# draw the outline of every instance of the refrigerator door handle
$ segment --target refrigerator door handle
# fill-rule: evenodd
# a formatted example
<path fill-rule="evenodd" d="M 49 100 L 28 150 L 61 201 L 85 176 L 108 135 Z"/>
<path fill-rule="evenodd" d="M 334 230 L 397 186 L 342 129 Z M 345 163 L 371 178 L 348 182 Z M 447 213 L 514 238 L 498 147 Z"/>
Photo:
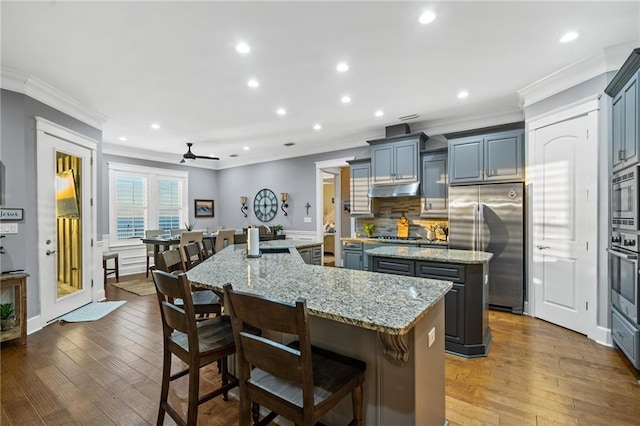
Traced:
<path fill-rule="evenodd" d="M 484 249 L 484 233 L 483 235 L 484 229 L 484 213 L 483 208 L 484 210 L 484 204 L 480 203 L 478 205 L 478 249 L 476 250 L 483 251 Z"/>
<path fill-rule="evenodd" d="M 478 223 L 477 210 L 477 204 L 474 203 L 473 208 L 473 218 L 472 225 L 473 223 L 472 235 L 472 250 L 476 251 L 477 249 L 477 240 L 478 236 L 477 227 Z"/>

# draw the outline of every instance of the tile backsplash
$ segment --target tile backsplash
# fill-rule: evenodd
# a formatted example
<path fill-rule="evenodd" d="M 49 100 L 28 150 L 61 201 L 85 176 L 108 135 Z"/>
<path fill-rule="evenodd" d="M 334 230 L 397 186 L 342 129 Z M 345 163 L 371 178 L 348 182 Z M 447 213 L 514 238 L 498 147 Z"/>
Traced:
<path fill-rule="evenodd" d="M 361 235 L 366 235 L 362 227 L 366 223 L 372 223 L 376 225 L 375 236 L 395 236 L 397 232 L 397 221 L 401 217 L 403 212 L 408 219 L 410 224 L 409 233 L 410 237 L 419 237 L 426 238 L 427 230 L 438 224 L 439 227 L 444 226 L 448 227 L 448 218 L 420 218 L 421 202 L 421 198 L 417 197 L 398 197 L 394 198 L 377 198 L 373 199 L 373 206 L 374 218 L 356 218 L 354 233 L 357 232 Z M 444 232 L 437 230 L 435 234 L 436 239 L 442 240 L 446 239 Z"/>

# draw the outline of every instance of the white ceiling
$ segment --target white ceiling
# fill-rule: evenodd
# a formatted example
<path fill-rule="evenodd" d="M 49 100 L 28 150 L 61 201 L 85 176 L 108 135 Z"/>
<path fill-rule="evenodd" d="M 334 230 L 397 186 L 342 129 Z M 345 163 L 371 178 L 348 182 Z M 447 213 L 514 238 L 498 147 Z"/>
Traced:
<path fill-rule="evenodd" d="M 384 126 L 399 123 L 398 117 L 418 113 L 417 124 L 502 111 L 518 111 L 517 90 L 612 45 L 640 40 L 640 2 L 303 2 L 2 2 L 2 66 L 40 79 L 108 118 L 102 129 L 106 152 L 130 149 L 172 154 L 169 161 L 179 161 L 188 141 L 194 143 L 194 154 L 220 156 L 221 162 L 209 162 L 217 168 L 365 145 L 365 140 L 384 136 Z M 419 13 L 428 9 L 435 11 L 438 19 L 427 25 L 418 24 Z M 579 32 L 579 39 L 561 45 L 557 40 L 569 30 Z M 247 56 L 236 53 L 235 44 L 243 40 L 253 48 Z M 335 71 L 338 61 L 347 61 L 351 70 L 342 74 Z M 247 79 L 254 77 L 261 83 L 258 89 L 247 88 Z M 354 100 L 347 106 L 339 101 L 347 93 Z M 465 89 L 470 97 L 460 101 L 456 93 Z M 274 113 L 279 106 L 288 109 L 284 118 Z M 386 115 L 377 119 L 372 113 L 382 108 Z M 316 121 L 324 126 L 320 132 L 311 128 Z M 154 122 L 161 124 L 158 131 L 148 127 Z M 294 147 L 283 147 L 285 142 L 296 142 Z"/>

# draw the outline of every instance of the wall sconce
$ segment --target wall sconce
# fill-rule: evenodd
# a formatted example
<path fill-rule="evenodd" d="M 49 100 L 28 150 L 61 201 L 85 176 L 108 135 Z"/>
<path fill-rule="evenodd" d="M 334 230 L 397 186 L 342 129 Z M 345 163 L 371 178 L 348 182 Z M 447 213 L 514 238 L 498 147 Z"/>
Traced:
<path fill-rule="evenodd" d="M 245 218 L 247 217 L 247 213 L 246 213 L 248 209 L 247 202 L 247 197 L 245 196 L 241 196 L 240 199 L 242 207 L 241 206 L 241 211 Z"/>
<path fill-rule="evenodd" d="M 281 202 L 282 200 L 281 209 L 285 215 L 283 216 L 287 216 L 288 214 L 286 210 L 284 209 L 289 207 L 287 202 L 288 196 L 289 195 L 285 192 L 281 193 Z"/>

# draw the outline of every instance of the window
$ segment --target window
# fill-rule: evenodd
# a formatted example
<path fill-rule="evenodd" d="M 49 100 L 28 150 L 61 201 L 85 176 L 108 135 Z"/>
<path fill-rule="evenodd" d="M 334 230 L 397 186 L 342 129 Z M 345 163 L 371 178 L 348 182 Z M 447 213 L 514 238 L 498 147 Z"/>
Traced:
<path fill-rule="evenodd" d="M 171 229 L 180 229 L 189 216 L 187 197 L 188 191 L 188 173 L 169 170 L 110 163 L 109 168 L 110 192 L 110 240 L 112 245 L 139 244 L 146 229 L 164 229 L 168 234 Z"/>

